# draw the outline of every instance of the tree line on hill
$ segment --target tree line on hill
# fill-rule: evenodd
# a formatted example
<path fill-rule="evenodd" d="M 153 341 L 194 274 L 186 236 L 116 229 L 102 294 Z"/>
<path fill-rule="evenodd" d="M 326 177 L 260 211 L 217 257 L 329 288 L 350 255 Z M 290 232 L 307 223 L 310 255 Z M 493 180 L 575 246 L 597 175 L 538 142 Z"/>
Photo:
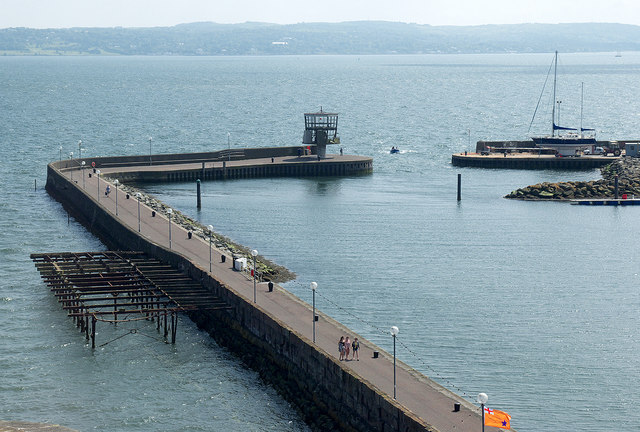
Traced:
<path fill-rule="evenodd" d="M 0 29 L 0 52 L 4 55 L 184 55 L 189 56 L 208 55 L 251 55 L 390 54 L 457 53 L 551 52 L 557 50 L 564 52 L 593 52 L 640 51 L 640 26 L 602 23 L 567 24 L 534 24 L 459 26 L 438 26 L 376 21 L 359 21 L 336 23 L 307 23 L 284 25 L 263 23 L 219 24 L 209 22 L 182 24 L 170 27 L 130 28 L 75 28 L 53 29 L 11 28 Z"/>

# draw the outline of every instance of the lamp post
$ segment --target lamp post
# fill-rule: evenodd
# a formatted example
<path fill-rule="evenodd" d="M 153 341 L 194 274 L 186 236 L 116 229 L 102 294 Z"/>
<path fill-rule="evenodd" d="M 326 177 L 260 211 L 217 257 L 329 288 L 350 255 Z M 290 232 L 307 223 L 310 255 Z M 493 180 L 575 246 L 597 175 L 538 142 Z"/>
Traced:
<path fill-rule="evenodd" d="M 227 135 L 228 139 L 228 161 L 230 161 L 230 133 L 229 131 Z"/>
<path fill-rule="evenodd" d="M 138 191 L 138 193 L 136 193 L 137 202 L 138 212 L 138 232 L 142 231 L 141 230 L 140 213 L 140 201 L 141 195 Z"/>
<path fill-rule="evenodd" d="M 152 139 L 151 135 L 148 139 L 149 143 L 149 165 L 152 165 Z"/>
<path fill-rule="evenodd" d="M 59 161 L 61 161 L 62 155 L 62 151 L 63 147 L 61 145 L 59 148 Z"/>
<path fill-rule="evenodd" d="M 100 188 L 99 184 L 100 178 L 100 170 L 96 170 L 97 184 L 97 199 L 99 203 L 100 195 Z"/>
<path fill-rule="evenodd" d="M 486 431 L 485 430 L 485 411 L 484 406 L 488 400 L 488 395 L 485 393 L 479 393 L 477 397 L 477 401 L 481 404 L 482 420 L 482 432 Z"/>
<path fill-rule="evenodd" d="M 78 151 L 78 158 L 81 159 L 82 142 L 80 139 L 78 142 L 79 153 Z"/>
<path fill-rule="evenodd" d="M 83 181 L 83 189 L 85 189 L 85 167 L 86 163 L 83 159 L 83 161 L 81 161 L 81 165 Z"/>
<path fill-rule="evenodd" d="M 399 328 L 396 326 L 392 326 L 391 329 L 391 334 L 393 337 L 393 371 L 394 391 L 393 398 L 396 399 L 396 391 L 397 387 L 396 382 L 396 337 L 399 332 Z"/>
<path fill-rule="evenodd" d="M 212 270 L 212 235 L 213 227 L 212 225 L 208 225 L 209 237 L 209 243 L 210 247 L 209 254 L 209 271 L 211 274 Z"/>
<path fill-rule="evenodd" d="M 118 189 L 119 181 L 117 178 L 114 182 L 115 190 L 115 204 L 116 216 L 118 216 Z"/>
<path fill-rule="evenodd" d="M 172 246 L 171 225 L 171 221 L 172 215 L 173 212 L 171 208 L 168 208 L 167 211 L 169 223 L 169 247 L 171 250 Z"/>
<path fill-rule="evenodd" d="M 313 307 L 313 343 L 317 342 L 316 341 L 316 325 L 315 300 L 315 294 L 317 287 L 317 283 L 315 282 L 311 282 L 310 287 L 312 291 L 313 297 L 313 303 L 312 301 Z"/>
<path fill-rule="evenodd" d="M 70 180 L 73 181 L 73 152 L 70 152 L 71 165 L 70 176 Z"/>
<path fill-rule="evenodd" d="M 254 294 L 254 303 L 256 303 L 256 257 L 258 253 L 259 252 L 255 249 L 251 251 L 251 255 L 253 256 L 253 276 Z"/>

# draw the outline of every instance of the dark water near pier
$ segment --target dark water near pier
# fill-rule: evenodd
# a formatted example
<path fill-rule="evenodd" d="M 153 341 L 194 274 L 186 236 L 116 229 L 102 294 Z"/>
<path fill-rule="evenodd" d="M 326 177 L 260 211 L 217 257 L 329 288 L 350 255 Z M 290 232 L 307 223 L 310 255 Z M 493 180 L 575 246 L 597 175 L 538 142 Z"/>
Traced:
<path fill-rule="evenodd" d="M 152 327 L 114 341 L 130 329 L 100 327 L 99 341 L 111 343 L 92 352 L 41 281 L 28 256 L 30 252 L 95 250 L 105 247 L 74 221 L 43 190 L 46 163 L 72 151 L 76 157 L 80 138 L 85 156 L 147 153 L 150 135 L 154 153 L 214 150 L 233 147 L 299 144 L 303 130 L 302 113 L 322 108 L 341 112 L 339 130 L 345 152 L 373 156 L 375 171 L 372 176 L 332 179 L 269 179 L 203 183 L 203 210 L 195 211 L 195 185 L 171 184 L 148 186 L 148 192 L 296 272 L 299 278 L 285 287 L 310 302 L 309 281 L 318 281 L 318 307 L 386 349 L 391 349 L 390 325 L 399 326 L 399 358 L 456 392 L 472 399 L 481 390 L 490 396 L 488 406 L 508 411 L 517 430 L 639 430 L 640 382 L 638 216 L 635 208 L 588 208 L 555 203 L 514 202 L 500 198 L 519 186 L 541 182 L 598 178 L 598 172 L 508 171 L 451 168 L 450 153 L 471 149 L 477 139 L 524 138 L 551 59 L 550 55 L 214 58 L 1 58 L 0 128 L 2 195 L 0 199 L 0 326 L 3 336 L 0 346 L 0 418 L 55 422 L 83 430 L 305 430 L 297 414 L 257 377 L 183 318 L 175 348 L 157 341 Z M 609 53 L 561 55 L 562 123 L 578 124 L 581 82 L 585 83 L 585 126 L 596 126 L 600 138 L 636 138 L 640 109 L 640 54 L 626 52 L 621 59 Z M 463 201 L 455 202 L 456 174 L 463 175 Z M 544 117 L 532 125 L 536 133 L 548 132 Z M 400 146 L 401 154 L 389 155 L 390 146 Z"/>

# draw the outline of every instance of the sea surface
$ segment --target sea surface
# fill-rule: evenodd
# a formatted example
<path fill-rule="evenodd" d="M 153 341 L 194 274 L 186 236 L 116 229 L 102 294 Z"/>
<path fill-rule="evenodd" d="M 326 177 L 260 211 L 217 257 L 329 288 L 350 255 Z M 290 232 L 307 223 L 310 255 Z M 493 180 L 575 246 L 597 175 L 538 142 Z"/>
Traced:
<path fill-rule="evenodd" d="M 489 394 L 488 406 L 508 412 L 517 431 L 640 431 L 640 272 L 638 208 L 592 208 L 561 203 L 512 201 L 502 198 L 514 189 L 539 182 L 598 179 L 599 172 L 491 170 L 451 167 L 451 153 L 474 149 L 479 139 L 519 139 L 550 132 L 550 99 L 543 87 L 553 54 L 383 56 L 200 57 L 0 57 L 0 350 L 0 419 L 52 422 L 85 431 L 308 430 L 298 413 L 270 387 L 184 317 L 179 322 L 176 346 L 163 344 L 151 323 L 98 327 L 98 347 L 93 351 L 42 281 L 28 255 L 33 252 L 105 250 L 104 246 L 44 191 L 47 162 L 79 154 L 79 139 L 83 157 L 146 154 L 155 154 L 301 144 L 304 112 L 340 112 L 339 133 L 345 153 L 373 156 L 375 173 L 362 177 L 265 179 L 203 182 L 203 208 L 196 210 L 195 184 L 146 184 L 145 190 L 196 219 L 297 273 L 297 279 L 283 285 L 304 300 L 311 301 L 310 281 L 318 282 L 317 307 L 383 348 L 391 351 L 390 325 L 399 326 L 397 357 L 472 402 L 480 391 Z M 561 124 L 579 126 L 582 86 L 584 82 L 583 127 L 594 127 L 602 139 L 640 138 L 640 52 L 615 54 L 560 54 L 558 92 Z M 462 202 L 456 202 L 456 180 L 462 174 Z M 400 148 L 400 154 L 388 154 L 392 145 Z M 539 99 L 538 117 L 530 121 Z"/>

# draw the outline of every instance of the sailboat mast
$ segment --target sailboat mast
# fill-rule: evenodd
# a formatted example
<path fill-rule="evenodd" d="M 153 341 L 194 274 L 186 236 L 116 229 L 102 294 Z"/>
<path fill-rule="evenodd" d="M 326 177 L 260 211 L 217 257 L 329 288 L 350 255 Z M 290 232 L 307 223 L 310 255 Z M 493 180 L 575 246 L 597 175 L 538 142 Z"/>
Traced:
<path fill-rule="evenodd" d="M 584 82 L 581 82 L 581 102 L 580 121 L 580 129 L 579 134 L 581 138 L 583 135 L 583 102 L 584 86 Z"/>
<path fill-rule="evenodd" d="M 556 94 L 557 72 L 557 63 L 558 51 L 555 51 L 554 70 L 553 94 L 552 113 L 552 132 L 551 136 L 555 136 L 555 116 L 556 98 Z"/>

